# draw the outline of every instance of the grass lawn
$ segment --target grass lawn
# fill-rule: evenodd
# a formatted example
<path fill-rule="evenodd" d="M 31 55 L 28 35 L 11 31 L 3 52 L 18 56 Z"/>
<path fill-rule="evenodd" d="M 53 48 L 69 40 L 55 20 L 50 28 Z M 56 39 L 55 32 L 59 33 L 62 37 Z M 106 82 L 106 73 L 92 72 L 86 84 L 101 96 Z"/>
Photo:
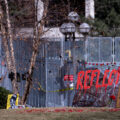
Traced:
<path fill-rule="evenodd" d="M 38 108 L 40 109 L 32 108 L 34 109 L 30 109 L 24 110 L 25 109 L 17 110 L 0 110 L 0 120 L 120 120 L 120 109 L 101 108 Z"/>

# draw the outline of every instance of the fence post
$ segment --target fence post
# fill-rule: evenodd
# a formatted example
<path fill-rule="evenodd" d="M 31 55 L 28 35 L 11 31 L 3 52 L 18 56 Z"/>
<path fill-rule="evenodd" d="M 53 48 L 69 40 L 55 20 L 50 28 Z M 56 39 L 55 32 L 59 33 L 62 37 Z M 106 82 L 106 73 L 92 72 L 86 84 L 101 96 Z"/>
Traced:
<path fill-rule="evenodd" d="M 60 43 L 61 47 L 61 64 L 60 68 L 62 68 L 64 65 L 64 50 L 65 52 L 64 46 L 64 42 L 65 38 L 63 36 L 61 39 L 61 45 Z M 64 99 L 64 94 L 61 94 L 61 102 L 63 108 L 65 106 Z"/>

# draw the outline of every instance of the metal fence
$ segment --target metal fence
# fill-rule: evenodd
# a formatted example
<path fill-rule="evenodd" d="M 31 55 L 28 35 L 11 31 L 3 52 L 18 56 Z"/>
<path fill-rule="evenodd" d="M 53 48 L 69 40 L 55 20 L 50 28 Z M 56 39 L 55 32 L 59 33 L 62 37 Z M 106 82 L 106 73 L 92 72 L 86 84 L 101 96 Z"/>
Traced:
<path fill-rule="evenodd" d="M 53 107 L 68 106 L 72 106 L 78 91 L 74 90 L 68 90 L 67 87 L 73 84 L 69 81 L 64 81 L 64 76 L 67 75 L 74 75 L 75 80 L 77 77 L 77 73 L 81 70 L 83 70 L 91 68 L 97 68 L 101 70 L 101 73 L 104 73 L 104 70 L 110 68 L 110 69 L 117 68 L 120 64 L 120 55 L 119 51 L 120 47 L 120 37 L 113 38 L 109 37 L 90 37 L 85 40 L 82 38 L 77 38 L 75 42 L 68 41 L 64 41 L 64 40 L 60 38 L 56 38 L 57 40 L 53 39 L 46 42 L 40 45 L 35 67 L 35 70 L 33 76 L 33 85 L 28 98 L 27 103 L 28 104 L 35 107 Z M 18 83 L 19 84 L 19 88 L 20 96 L 22 96 L 24 91 L 25 80 L 23 80 L 23 74 L 27 73 L 29 67 L 31 55 L 32 55 L 32 39 L 26 40 L 28 41 L 23 40 L 19 40 L 19 37 L 18 40 L 15 40 L 14 43 L 15 54 L 17 70 L 20 74 L 21 75 L 20 80 Z M 99 95 L 95 97 L 92 95 L 86 93 L 86 98 L 82 93 L 79 99 L 79 104 L 77 103 L 78 106 L 86 106 L 89 105 L 85 103 L 91 100 L 95 104 L 91 104 L 91 106 L 103 106 L 102 101 L 107 94 L 106 100 L 105 103 L 107 101 L 109 97 L 113 92 L 114 86 L 110 87 L 112 88 L 108 88 L 106 95 L 104 91 L 103 89 L 102 89 Z M 116 90 L 115 95 L 117 95 L 118 87 L 117 85 L 115 92 Z M 4 53 L 2 53 L 1 58 L 1 60 L 4 55 Z M 96 90 L 94 88 L 93 94 L 94 94 Z M 83 102 L 80 103 L 80 101 L 85 101 L 84 105 Z M 112 105 L 113 106 L 115 105 L 115 101 Z M 74 80 L 76 86 L 76 79 L 75 81 Z M 105 64 L 103 65 L 101 67 L 101 64 Z M 95 102 L 96 99 L 96 104 Z"/>

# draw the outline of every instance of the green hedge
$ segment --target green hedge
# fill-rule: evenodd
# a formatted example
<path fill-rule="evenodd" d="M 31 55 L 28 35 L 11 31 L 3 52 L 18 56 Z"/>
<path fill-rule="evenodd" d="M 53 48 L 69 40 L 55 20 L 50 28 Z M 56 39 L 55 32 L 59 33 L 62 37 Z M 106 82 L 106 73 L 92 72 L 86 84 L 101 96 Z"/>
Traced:
<path fill-rule="evenodd" d="M 4 88 L 0 87 L 0 109 L 6 109 L 7 99 L 8 94 L 10 94 L 12 93 Z"/>

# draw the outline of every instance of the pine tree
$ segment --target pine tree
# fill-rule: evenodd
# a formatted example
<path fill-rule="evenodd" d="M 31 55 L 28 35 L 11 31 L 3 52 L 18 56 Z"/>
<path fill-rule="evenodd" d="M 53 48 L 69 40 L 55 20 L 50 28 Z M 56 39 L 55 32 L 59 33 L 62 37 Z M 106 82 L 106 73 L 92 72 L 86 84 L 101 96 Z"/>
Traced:
<path fill-rule="evenodd" d="M 95 15 L 96 17 L 94 22 L 93 25 L 94 30 L 97 30 L 98 33 L 104 36 L 119 36 L 120 34 L 119 30 L 120 24 L 120 0 L 95 0 L 95 9 L 96 7 L 95 11 L 96 13 Z"/>

